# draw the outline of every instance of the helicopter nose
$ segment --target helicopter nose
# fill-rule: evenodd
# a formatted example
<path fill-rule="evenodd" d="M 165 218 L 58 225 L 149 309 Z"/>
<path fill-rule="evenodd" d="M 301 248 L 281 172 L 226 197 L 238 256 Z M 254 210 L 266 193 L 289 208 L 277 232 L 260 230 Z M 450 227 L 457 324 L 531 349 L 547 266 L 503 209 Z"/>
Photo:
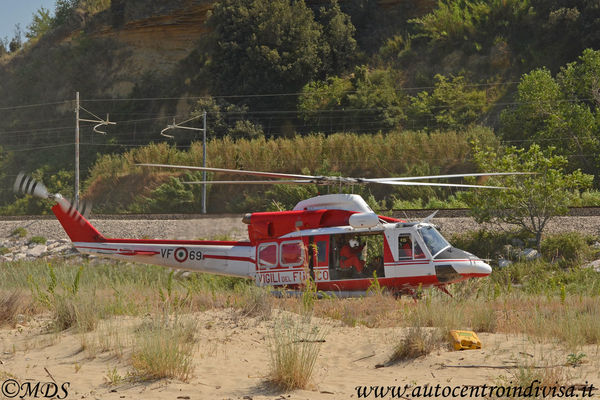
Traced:
<path fill-rule="evenodd" d="M 470 278 L 483 277 L 490 275 L 492 270 L 490 266 L 484 262 L 478 259 L 471 259 L 467 261 L 455 261 L 450 264 L 437 264 L 435 267 L 436 275 L 439 282 L 446 283 L 455 282 Z"/>
<path fill-rule="evenodd" d="M 481 260 L 473 260 L 472 264 L 469 269 L 471 270 L 470 273 L 475 275 L 478 276 L 487 276 L 491 274 L 492 270 L 491 266 Z"/>
<path fill-rule="evenodd" d="M 491 266 L 472 254 L 456 248 L 453 248 L 438 255 L 435 261 L 435 270 L 438 281 L 442 283 L 455 282 L 470 278 L 483 277 L 490 275 L 492 271 Z"/>
<path fill-rule="evenodd" d="M 479 259 L 470 259 L 470 261 L 460 262 L 454 265 L 458 273 L 464 276 L 471 277 L 481 277 L 491 275 L 492 269 L 490 265 Z"/>
<path fill-rule="evenodd" d="M 492 267 L 488 264 L 482 261 L 480 261 L 480 267 L 479 265 L 480 273 L 485 275 L 487 275 L 486 276 L 491 274 L 492 270 Z"/>

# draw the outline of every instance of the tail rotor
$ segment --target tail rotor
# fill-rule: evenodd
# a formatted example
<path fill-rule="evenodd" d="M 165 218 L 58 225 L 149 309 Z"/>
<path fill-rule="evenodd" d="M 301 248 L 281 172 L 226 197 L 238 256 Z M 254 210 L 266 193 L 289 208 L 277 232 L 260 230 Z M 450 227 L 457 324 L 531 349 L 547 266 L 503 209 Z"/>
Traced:
<path fill-rule="evenodd" d="M 45 185 L 22 172 L 18 174 L 13 187 L 13 190 L 18 193 L 28 194 L 43 199 L 53 199 L 59 204 L 64 212 L 72 216 L 78 211 L 83 216 L 87 218 L 91 210 L 91 202 L 80 201 L 78 204 L 74 204 L 70 201 L 58 193 L 54 194 L 49 192 Z"/>
<path fill-rule="evenodd" d="M 15 192 L 20 193 L 29 194 L 40 198 L 47 199 L 56 196 L 49 193 L 46 187 L 41 183 L 32 178 L 32 177 L 21 172 L 17 176 L 13 188 Z"/>

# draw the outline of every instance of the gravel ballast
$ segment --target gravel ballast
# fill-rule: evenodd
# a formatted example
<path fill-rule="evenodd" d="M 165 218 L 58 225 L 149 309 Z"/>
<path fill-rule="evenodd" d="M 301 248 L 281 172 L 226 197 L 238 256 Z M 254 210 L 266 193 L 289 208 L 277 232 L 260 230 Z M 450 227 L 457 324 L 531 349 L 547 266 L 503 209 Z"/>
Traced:
<path fill-rule="evenodd" d="M 183 240 L 204 239 L 219 239 L 242 240 L 247 239 L 247 226 L 241 222 L 242 215 L 236 216 L 206 217 L 186 219 L 159 219 L 155 220 L 147 219 L 90 219 L 91 223 L 106 237 L 122 238 L 179 239 Z M 69 239 L 57 219 L 8 220 L 0 221 L 0 239 L 7 239 L 15 229 L 21 227 L 27 229 L 27 237 L 40 236 L 50 239 Z M 546 234 L 575 231 L 585 234 L 600 235 L 600 216 L 567 216 L 557 217 L 550 221 L 546 230 Z M 449 237 L 455 234 L 482 229 L 482 225 L 476 223 L 472 218 L 464 217 L 455 218 L 434 218 L 433 222 L 440 226 L 442 232 L 445 236 Z"/>

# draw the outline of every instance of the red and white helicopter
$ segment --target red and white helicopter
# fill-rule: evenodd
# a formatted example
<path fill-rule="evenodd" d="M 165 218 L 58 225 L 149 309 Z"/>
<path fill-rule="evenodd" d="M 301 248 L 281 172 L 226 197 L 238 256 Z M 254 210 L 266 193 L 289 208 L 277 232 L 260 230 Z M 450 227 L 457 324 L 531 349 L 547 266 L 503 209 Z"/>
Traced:
<path fill-rule="evenodd" d="M 248 227 L 249 240 L 235 241 L 119 239 L 105 237 L 67 200 L 59 194 L 49 194 L 44 185 L 21 173 L 15 183 L 15 190 L 56 201 L 52 210 L 79 252 L 117 259 L 164 266 L 179 269 L 250 278 L 260 285 L 267 285 L 294 290 L 301 289 L 310 276 L 319 291 L 332 292 L 339 296 L 350 296 L 363 293 L 370 287 L 376 275 L 380 285 L 396 293 L 412 293 L 416 287 L 436 287 L 446 292 L 446 285 L 472 278 L 489 276 L 492 268 L 481 259 L 465 251 L 452 247 L 430 222 L 433 214 L 420 222 L 408 222 L 376 214 L 358 194 L 328 194 L 301 201 L 290 211 L 268 212 L 256 212 L 245 215 L 242 220 Z M 317 176 L 157 164 L 138 164 L 143 166 L 187 169 L 253 175 L 281 180 L 239 181 L 209 181 L 188 183 L 301 184 L 353 184 L 376 183 L 392 185 L 415 185 L 488 188 L 501 189 L 501 187 L 416 181 L 424 179 L 516 174 L 512 173 L 487 173 L 372 179 Z"/>

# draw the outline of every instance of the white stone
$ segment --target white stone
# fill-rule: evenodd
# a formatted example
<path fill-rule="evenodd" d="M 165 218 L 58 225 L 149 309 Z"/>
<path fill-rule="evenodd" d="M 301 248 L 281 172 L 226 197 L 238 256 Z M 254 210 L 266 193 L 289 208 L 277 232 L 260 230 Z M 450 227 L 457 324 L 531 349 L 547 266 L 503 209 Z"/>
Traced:
<path fill-rule="evenodd" d="M 512 264 L 512 261 L 504 259 L 500 259 L 498 262 L 498 266 L 501 268 L 507 267 L 508 266 Z"/>
<path fill-rule="evenodd" d="M 60 245 L 53 248 L 52 251 L 54 253 L 60 253 L 72 250 L 73 246 L 69 243 L 70 244 L 60 244 Z"/>
<path fill-rule="evenodd" d="M 521 258 L 523 258 L 526 260 L 532 260 L 536 259 L 540 257 L 540 255 L 536 249 L 529 248 L 525 248 L 521 253 Z"/>
<path fill-rule="evenodd" d="M 596 272 L 600 272 L 600 258 L 599 260 L 595 260 L 590 262 L 583 265 L 582 264 L 582 268 L 593 268 Z"/>
<path fill-rule="evenodd" d="M 32 248 L 27 251 L 27 256 L 34 257 L 39 257 L 48 250 L 46 245 L 38 244 Z"/>

